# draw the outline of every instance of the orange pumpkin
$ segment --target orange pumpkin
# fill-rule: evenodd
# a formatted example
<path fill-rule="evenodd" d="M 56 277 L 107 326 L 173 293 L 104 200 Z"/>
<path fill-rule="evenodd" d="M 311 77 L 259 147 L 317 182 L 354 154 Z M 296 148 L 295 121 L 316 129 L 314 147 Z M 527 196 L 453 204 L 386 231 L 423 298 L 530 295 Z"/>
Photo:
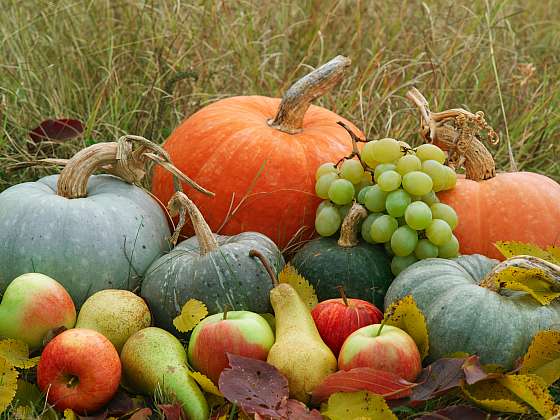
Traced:
<path fill-rule="evenodd" d="M 427 100 L 414 88 L 407 95 L 419 108 L 421 115 L 421 133 L 426 140 L 434 143 L 448 152 L 450 162 L 465 166 L 465 176 L 458 179 L 454 189 L 438 193 L 440 200 L 454 208 L 459 218 L 459 223 L 454 233 L 459 241 L 461 254 L 482 254 L 495 259 L 504 259 L 494 245 L 497 241 L 517 241 L 536 244 L 542 247 L 553 245 L 560 245 L 560 184 L 543 175 L 527 172 L 496 173 L 494 160 L 489 152 L 481 142 L 479 132 L 483 129 L 488 130 L 490 139 L 495 139 L 497 144 L 497 137 L 493 130 L 487 125 L 481 112 L 474 114 L 462 109 L 453 109 L 437 113 L 429 111 Z"/>
<path fill-rule="evenodd" d="M 215 197 L 208 197 L 185 186 L 188 194 L 204 215 L 213 232 L 230 235 L 246 231 L 256 231 L 266 234 L 282 248 L 305 226 L 307 236 L 314 232 L 315 210 L 320 200 L 314 195 L 315 171 L 323 162 L 335 162 L 352 151 L 352 142 L 346 130 L 336 123 L 342 121 L 358 133 L 356 127 L 333 112 L 317 106 L 309 105 L 311 101 L 322 95 L 340 81 L 351 60 L 345 57 L 339 56 L 297 81 L 281 99 L 258 96 L 239 96 L 218 101 L 200 110 L 182 122 L 165 142 L 164 148 L 179 169 L 215 193 Z M 163 202 L 167 202 L 174 192 L 172 177 L 168 174 L 156 168 L 152 183 L 152 192 Z M 193 235 L 192 226 L 186 226 L 182 233 Z"/>

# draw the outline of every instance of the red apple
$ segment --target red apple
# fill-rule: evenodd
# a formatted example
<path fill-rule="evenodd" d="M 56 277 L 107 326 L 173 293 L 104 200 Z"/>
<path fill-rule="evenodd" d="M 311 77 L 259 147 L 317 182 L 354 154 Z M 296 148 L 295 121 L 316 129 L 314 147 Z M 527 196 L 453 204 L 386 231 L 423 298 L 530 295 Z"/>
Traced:
<path fill-rule="evenodd" d="M 422 369 L 420 353 L 413 339 L 404 331 L 394 326 L 375 324 L 361 328 L 350 335 L 343 344 L 338 359 L 338 366 L 340 370 L 348 370 L 359 367 L 368 367 L 394 373 L 407 381 L 414 381 Z"/>
<path fill-rule="evenodd" d="M 266 360 L 268 353 L 274 342 L 274 334 L 268 322 L 261 316 L 255 313 L 247 311 L 230 311 L 213 315 L 206 318 L 194 328 L 188 347 L 188 354 L 189 364 L 196 370 L 207 376 L 216 384 L 222 371 L 229 366 L 227 353 L 263 360 Z"/>
<path fill-rule="evenodd" d="M 383 313 L 373 304 L 363 300 L 357 299 L 347 299 L 343 289 L 340 287 L 341 298 L 337 299 L 331 299 L 321 302 L 312 309 L 311 313 L 322 339 L 337 357 L 346 338 L 355 331 L 362 327 L 373 324 L 379 323 L 383 318 Z"/>
<path fill-rule="evenodd" d="M 87 329 L 70 329 L 58 335 L 48 343 L 43 352 L 40 359 L 37 372 L 37 380 L 39 387 L 47 396 L 48 401 L 60 410 L 69 408 L 80 414 L 93 413 L 106 405 L 117 391 L 121 376 L 121 363 L 117 351 L 108 339 L 96 331 Z"/>

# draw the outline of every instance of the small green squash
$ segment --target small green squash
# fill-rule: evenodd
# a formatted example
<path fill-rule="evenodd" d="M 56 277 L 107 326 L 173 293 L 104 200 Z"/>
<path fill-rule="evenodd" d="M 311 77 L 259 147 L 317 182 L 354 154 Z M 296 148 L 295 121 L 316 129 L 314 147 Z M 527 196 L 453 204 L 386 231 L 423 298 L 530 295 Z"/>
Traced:
<path fill-rule="evenodd" d="M 498 364 L 510 370 L 517 359 L 525 354 L 532 339 L 538 331 L 549 329 L 560 329 L 560 304 L 557 300 L 548 305 L 543 306 L 526 293 L 506 290 L 493 290 L 494 276 L 508 266 L 535 264 L 548 267 L 553 266 L 533 257 L 515 257 L 501 263 L 481 255 L 465 255 L 452 260 L 435 258 L 422 260 L 412 265 L 397 276 L 388 290 L 385 300 L 385 308 L 408 295 L 412 295 L 418 306 L 425 315 L 429 334 L 429 358 L 433 360 L 458 352 L 464 352 L 479 355 L 483 364 Z M 560 280 L 560 268 L 556 266 L 556 275 Z"/>
<path fill-rule="evenodd" d="M 319 301 L 340 297 L 337 286 L 342 285 L 349 297 L 369 301 L 381 308 L 386 291 L 393 278 L 390 267 L 390 259 L 381 245 L 370 244 L 357 239 L 357 231 L 360 223 L 367 215 L 365 208 L 356 202 L 348 212 L 343 222 L 339 239 L 328 237 L 317 238 L 309 242 L 298 251 L 291 262 L 301 275 L 305 277 L 315 288 Z"/>
<path fill-rule="evenodd" d="M 196 235 L 182 242 L 167 254 L 153 262 L 147 272 L 142 284 L 141 295 L 147 301 L 155 320 L 155 324 L 175 334 L 177 332 L 173 325 L 173 320 L 181 311 L 182 307 L 189 299 L 193 298 L 205 303 L 210 314 L 223 312 L 226 304 L 230 310 L 245 310 L 260 313 L 271 312 L 269 293 L 272 287 L 269 274 L 260 262 L 249 255 L 251 250 L 261 251 L 271 263 L 278 274 L 285 265 L 281 252 L 271 239 L 261 233 L 253 232 L 246 232 L 233 236 L 214 235 L 196 206 L 185 194 L 178 192 L 170 199 L 169 208 L 173 214 L 181 209 L 181 218 L 175 235 L 180 232 L 185 219 L 185 211 L 189 215 Z"/>

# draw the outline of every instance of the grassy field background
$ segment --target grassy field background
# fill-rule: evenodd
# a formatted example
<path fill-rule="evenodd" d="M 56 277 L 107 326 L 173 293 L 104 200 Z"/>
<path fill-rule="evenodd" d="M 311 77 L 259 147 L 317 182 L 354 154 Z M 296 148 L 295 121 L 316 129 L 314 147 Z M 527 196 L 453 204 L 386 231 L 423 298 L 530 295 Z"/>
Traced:
<path fill-rule="evenodd" d="M 318 102 L 355 122 L 371 138 L 390 136 L 418 144 L 417 113 L 403 96 L 412 84 L 425 93 L 435 110 L 461 106 L 473 111 L 484 110 L 491 125 L 502 135 L 501 145 L 492 148 L 500 169 L 508 170 L 506 126 L 519 169 L 542 172 L 560 181 L 560 94 L 560 10 L 556 0 L 494 1 L 409 0 L 405 1 L 316 0 L 286 1 L 86 1 L 4 0 L 0 18 L 0 189 L 48 173 L 43 168 L 9 173 L 4 169 L 11 163 L 37 158 L 27 151 L 28 132 L 46 118 L 77 118 L 87 125 L 84 135 L 57 149 L 57 157 L 67 157 L 75 150 L 93 142 L 111 141 L 125 133 L 142 135 L 161 143 L 181 120 L 212 101 L 239 94 L 281 95 L 291 82 L 339 53 L 352 57 L 353 67 L 343 84 Z M 503 110 L 498 91 L 498 84 L 503 94 Z"/>

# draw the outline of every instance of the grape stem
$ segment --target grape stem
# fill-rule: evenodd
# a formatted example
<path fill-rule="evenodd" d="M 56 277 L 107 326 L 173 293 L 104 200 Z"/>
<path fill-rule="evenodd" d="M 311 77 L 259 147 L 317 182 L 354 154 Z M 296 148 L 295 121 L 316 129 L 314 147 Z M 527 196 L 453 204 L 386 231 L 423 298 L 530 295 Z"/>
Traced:
<path fill-rule="evenodd" d="M 363 167 L 369 169 L 366 164 L 362 161 L 360 153 L 356 143 L 366 143 L 369 141 L 366 139 L 362 139 L 357 136 L 348 125 L 341 121 L 338 121 L 337 124 L 344 128 L 349 134 L 351 138 L 352 144 L 352 151 L 350 155 L 341 158 L 335 165 L 337 168 L 343 161 L 351 159 L 357 156 Z"/>

